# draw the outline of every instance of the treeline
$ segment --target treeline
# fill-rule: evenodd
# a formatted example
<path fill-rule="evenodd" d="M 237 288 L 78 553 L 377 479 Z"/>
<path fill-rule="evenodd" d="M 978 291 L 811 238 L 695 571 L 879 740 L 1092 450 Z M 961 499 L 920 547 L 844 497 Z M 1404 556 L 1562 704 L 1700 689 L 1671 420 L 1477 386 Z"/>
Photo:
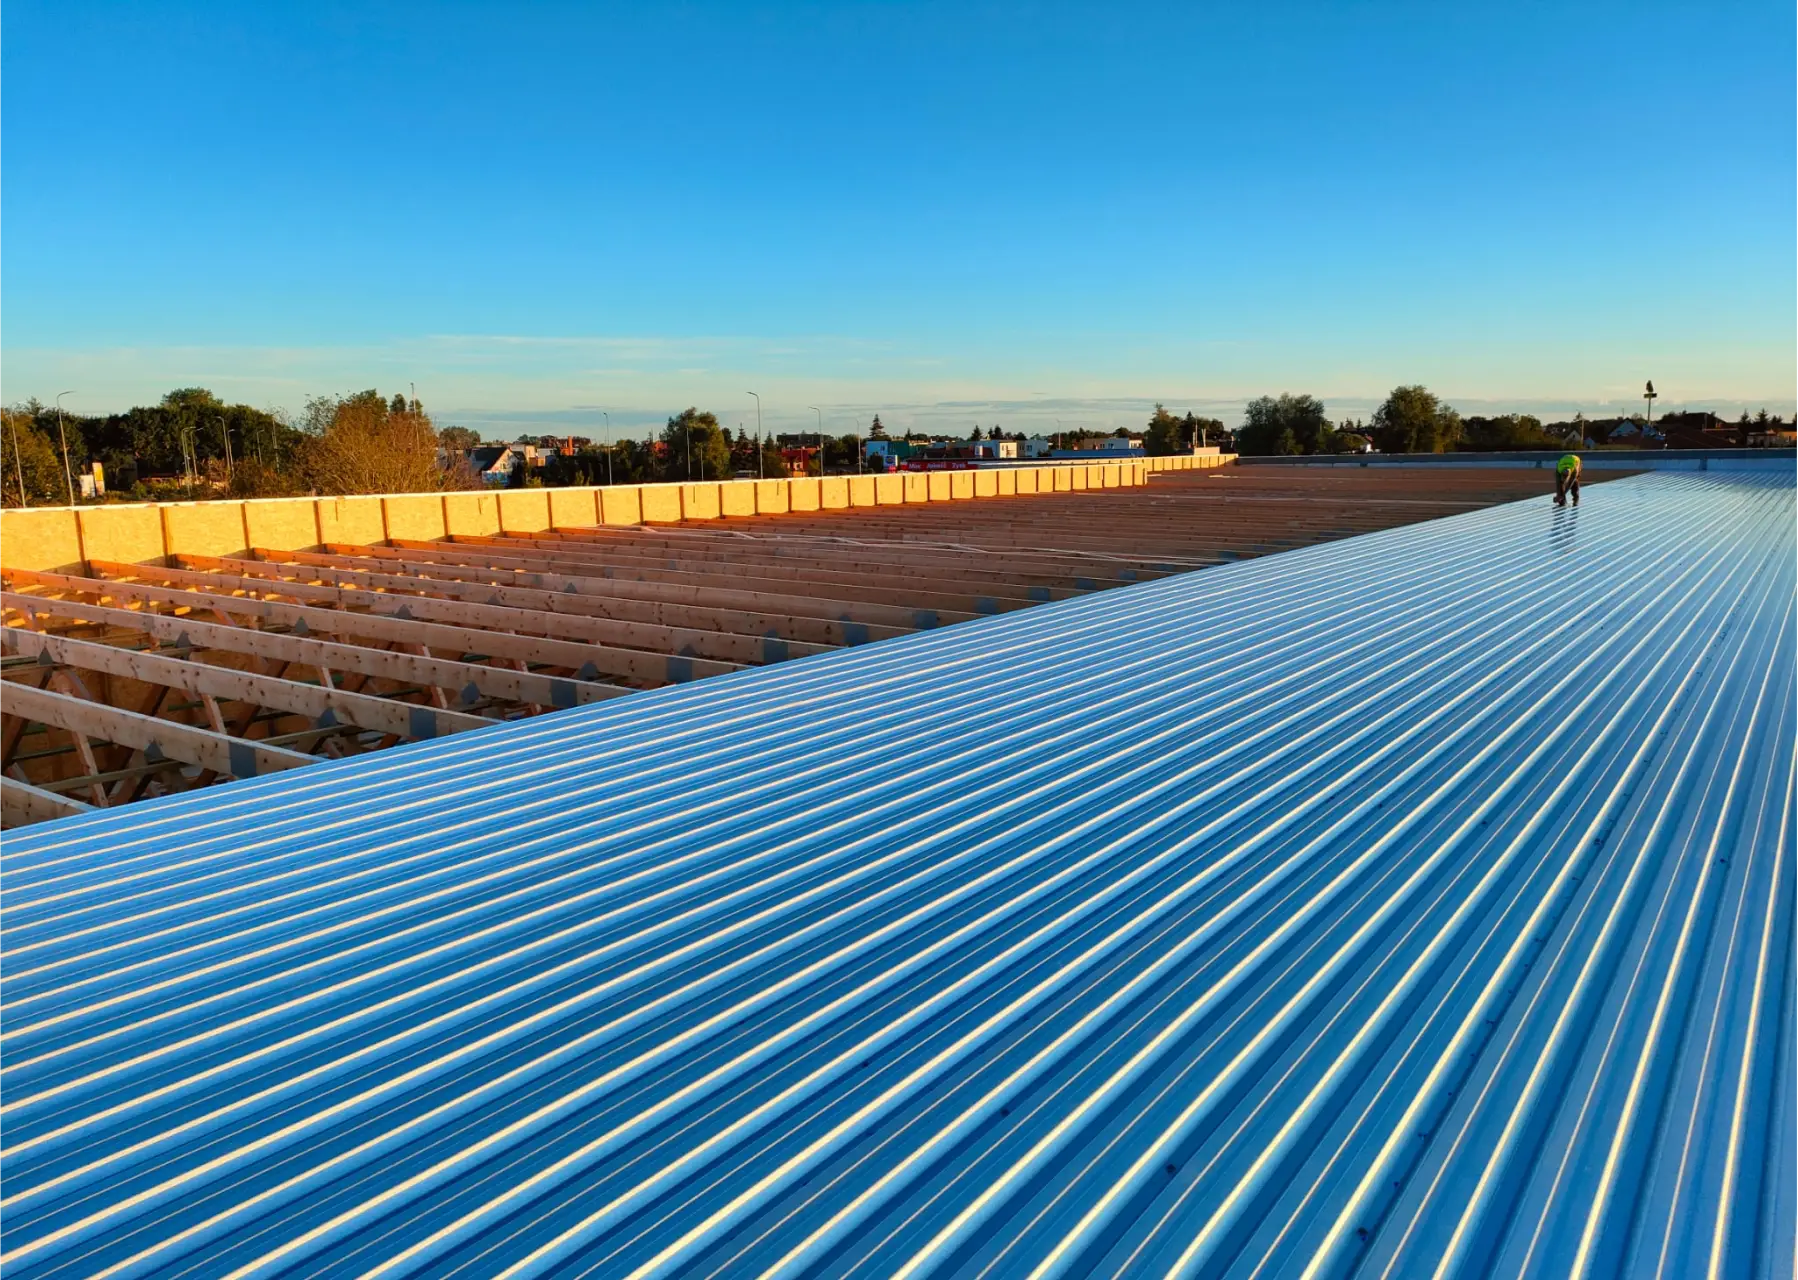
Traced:
<path fill-rule="evenodd" d="M 65 503 L 81 495 L 81 478 L 101 463 L 107 499 L 152 500 L 423 491 L 477 487 L 479 482 L 462 451 L 443 448 L 431 419 L 416 399 L 383 396 L 377 391 L 311 398 L 298 420 L 241 404 L 227 404 L 203 388 L 173 390 L 156 405 L 101 417 L 61 413 L 34 400 L 0 411 L 0 494 L 6 505 Z"/>
<path fill-rule="evenodd" d="M 644 440 L 625 439 L 609 445 L 586 442 L 572 453 L 558 453 L 548 458 L 540 468 L 518 467 L 509 482 L 515 486 L 559 486 L 646 483 L 680 480 L 721 480 L 745 473 L 770 478 L 786 477 L 791 472 L 781 448 L 790 438 L 758 437 L 745 430 L 735 433 L 719 424 L 715 414 L 691 407 L 669 418 L 657 437 Z M 859 448 L 854 436 L 825 437 L 825 467 L 854 467 Z M 806 442 L 815 452 L 818 436 L 808 436 Z M 815 459 L 807 469 L 818 475 Z"/>
<path fill-rule="evenodd" d="M 1348 420 L 1333 424 L 1319 399 L 1309 395 L 1265 396 L 1247 403 L 1243 424 L 1234 433 L 1235 452 L 1254 456 L 1348 453 L 1376 450 L 1388 453 L 1490 452 L 1668 444 L 1678 447 L 1747 446 L 1786 429 L 1780 417 L 1762 410 L 1752 418 L 1745 410 L 1737 422 L 1727 423 L 1711 413 L 1677 413 L 1651 422 L 1644 413 L 1597 420 L 1576 415 L 1574 419 L 1547 423 L 1532 415 L 1464 416 L 1421 385 L 1396 387 L 1368 421 Z"/>
<path fill-rule="evenodd" d="M 1244 422 L 1234 435 L 1237 453 L 1256 456 L 1303 455 L 1364 452 L 1371 449 L 1391 453 L 1436 453 L 1457 450 L 1518 450 L 1563 448 L 1571 441 L 1544 428 L 1539 420 L 1526 414 L 1466 419 L 1422 385 L 1396 387 L 1368 420 L 1330 421 L 1322 402 L 1310 395 L 1263 396 L 1246 404 Z"/>

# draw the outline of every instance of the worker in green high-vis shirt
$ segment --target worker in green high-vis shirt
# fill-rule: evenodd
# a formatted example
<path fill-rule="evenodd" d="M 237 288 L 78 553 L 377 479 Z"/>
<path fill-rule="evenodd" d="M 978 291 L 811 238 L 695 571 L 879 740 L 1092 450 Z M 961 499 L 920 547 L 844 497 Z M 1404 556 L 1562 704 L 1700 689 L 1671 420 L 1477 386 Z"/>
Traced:
<path fill-rule="evenodd" d="M 1581 461 L 1577 454 L 1569 453 L 1559 459 L 1556 469 L 1556 487 L 1555 506 L 1565 506 L 1570 495 L 1574 506 L 1579 504 Z"/>

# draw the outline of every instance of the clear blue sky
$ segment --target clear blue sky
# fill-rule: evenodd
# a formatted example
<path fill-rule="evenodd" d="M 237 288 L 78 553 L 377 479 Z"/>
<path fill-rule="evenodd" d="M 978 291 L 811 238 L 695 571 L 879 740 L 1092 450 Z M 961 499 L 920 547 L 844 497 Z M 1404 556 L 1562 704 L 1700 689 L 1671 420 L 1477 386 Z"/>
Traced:
<path fill-rule="evenodd" d="M 1421 381 L 1467 407 L 1516 405 L 1551 412 L 1633 398 L 1653 376 L 1668 406 L 1761 404 L 1791 412 L 1794 383 L 1794 20 L 1790 0 L 1767 4 L 715 5 L 110 5 L 10 0 L 3 12 L 1 365 L 7 401 L 77 389 L 65 403 L 98 412 L 197 382 L 235 400 L 297 407 L 308 394 L 411 383 L 439 417 L 487 425 L 647 421 L 689 403 L 753 417 L 744 388 L 761 390 L 772 424 L 882 411 L 888 422 L 1134 419 L 1149 400 L 1231 413 L 1245 395 L 1305 390 L 1352 414 L 1399 382 Z"/>

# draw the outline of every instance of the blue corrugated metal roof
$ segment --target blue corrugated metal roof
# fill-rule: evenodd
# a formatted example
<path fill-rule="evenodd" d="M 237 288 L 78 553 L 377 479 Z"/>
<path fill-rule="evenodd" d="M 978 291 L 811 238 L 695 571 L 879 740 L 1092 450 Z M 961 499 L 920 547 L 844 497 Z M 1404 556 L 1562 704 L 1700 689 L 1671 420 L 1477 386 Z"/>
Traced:
<path fill-rule="evenodd" d="M 909 1275 L 1774 1274 L 1791 1263 L 1793 1232 L 1794 487 L 1789 477 L 1660 475 L 1588 488 L 1583 510 L 1527 502 L 1140 586 L 906 639 L 12 834 L 4 858 L 3 1220 L 7 1275 Z"/>

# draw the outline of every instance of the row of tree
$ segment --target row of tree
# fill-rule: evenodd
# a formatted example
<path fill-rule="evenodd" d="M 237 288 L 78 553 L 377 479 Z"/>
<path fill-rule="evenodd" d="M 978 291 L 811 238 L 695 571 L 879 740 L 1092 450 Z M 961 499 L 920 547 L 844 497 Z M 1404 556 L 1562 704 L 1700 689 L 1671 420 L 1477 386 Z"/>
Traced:
<path fill-rule="evenodd" d="M 1546 424 L 1533 415 L 1463 416 L 1421 385 L 1395 387 L 1368 422 L 1352 420 L 1332 424 L 1316 396 L 1286 394 L 1249 401 L 1243 423 L 1234 434 L 1234 449 L 1244 455 L 1292 455 L 1360 452 L 1370 448 L 1389 453 L 1544 450 L 1665 441 L 1694 445 L 1747 444 L 1785 427 L 1780 417 L 1763 410 L 1753 418 L 1744 410 L 1738 423 L 1728 424 L 1711 414 L 1677 414 L 1652 423 L 1642 414 L 1606 419 L 1575 418 Z"/>
<path fill-rule="evenodd" d="M 108 495 L 127 499 L 278 496 L 283 494 L 397 492 L 474 487 L 479 480 L 457 452 L 440 450 L 438 432 L 418 401 L 396 395 L 390 400 L 373 391 L 310 399 L 298 420 L 240 404 L 226 404 L 204 388 L 173 390 L 156 405 L 104 416 L 67 415 L 33 401 L 0 411 L 0 494 L 7 505 L 65 503 L 95 462 L 100 463 Z"/>
<path fill-rule="evenodd" d="M 7 505 L 65 503 L 93 462 L 102 463 L 110 495 L 133 499 L 333 493 L 414 492 L 478 487 L 478 434 L 461 426 L 438 430 L 417 399 L 371 391 L 309 399 L 299 417 L 224 402 L 203 388 L 170 391 L 158 404 L 104 416 L 62 414 L 34 400 L 0 411 L 0 496 Z M 1543 424 L 1530 414 L 1464 418 L 1423 386 L 1396 387 L 1368 421 L 1331 422 L 1321 401 L 1308 394 L 1264 396 L 1247 403 L 1242 425 L 1231 432 L 1217 419 L 1174 413 L 1157 403 L 1143 433 L 1145 451 L 1155 456 L 1184 453 L 1203 443 L 1248 455 L 1293 455 L 1356 452 L 1553 449 L 1629 435 L 1639 418 Z M 650 439 L 582 447 L 513 472 L 513 484 L 572 485 L 728 478 L 740 474 L 780 477 L 798 465 L 810 474 L 853 472 L 861 467 L 864 442 L 859 436 L 759 435 L 723 428 L 713 413 L 687 408 Z M 1763 412 L 1752 423 L 1745 412 L 1736 428 L 1742 443 L 1783 423 Z M 876 415 L 866 438 L 884 440 L 888 433 Z M 994 426 L 986 438 L 1022 440 Z"/>

